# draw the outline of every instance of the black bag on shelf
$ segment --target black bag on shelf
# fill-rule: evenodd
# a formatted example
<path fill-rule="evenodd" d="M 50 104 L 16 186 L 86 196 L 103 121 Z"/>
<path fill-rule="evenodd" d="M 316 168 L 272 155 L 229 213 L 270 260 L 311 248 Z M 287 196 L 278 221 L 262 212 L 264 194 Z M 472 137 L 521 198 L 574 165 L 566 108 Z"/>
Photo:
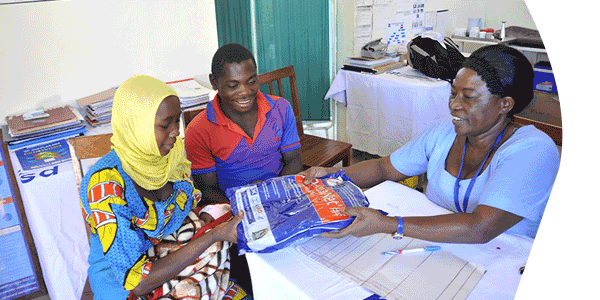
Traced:
<path fill-rule="evenodd" d="M 432 38 L 420 36 L 415 36 L 407 45 L 407 61 L 410 66 L 420 71 L 429 77 L 438 78 L 449 81 L 454 79 L 465 58 L 459 50 L 457 45 L 448 37 L 444 37 L 444 46 L 439 41 Z"/>

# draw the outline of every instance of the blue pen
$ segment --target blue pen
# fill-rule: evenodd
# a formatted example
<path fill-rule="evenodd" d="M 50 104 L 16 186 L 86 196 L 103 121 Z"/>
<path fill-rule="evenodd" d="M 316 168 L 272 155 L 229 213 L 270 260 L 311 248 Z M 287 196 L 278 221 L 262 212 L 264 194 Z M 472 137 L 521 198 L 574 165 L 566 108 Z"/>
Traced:
<path fill-rule="evenodd" d="M 390 256 L 399 254 L 403 254 L 421 252 L 428 252 L 440 250 L 442 248 L 439 246 L 430 246 L 426 247 L 416 248 L 411 249 L 395 250 L 393 251 L 383 252 L 380 254 Z"/>

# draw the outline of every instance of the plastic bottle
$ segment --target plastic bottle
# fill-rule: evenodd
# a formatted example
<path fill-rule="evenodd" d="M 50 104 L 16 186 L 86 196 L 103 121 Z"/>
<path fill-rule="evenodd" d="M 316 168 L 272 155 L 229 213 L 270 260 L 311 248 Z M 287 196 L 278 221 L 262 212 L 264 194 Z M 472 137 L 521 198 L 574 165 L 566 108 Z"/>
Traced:
<path fill-rule="evenodd" d="M 506 21 L 502 21 L 501 26 L 500 36 L 500 40 L 504 41 L 506 36 L 506 29 L 505 27 Z"/>

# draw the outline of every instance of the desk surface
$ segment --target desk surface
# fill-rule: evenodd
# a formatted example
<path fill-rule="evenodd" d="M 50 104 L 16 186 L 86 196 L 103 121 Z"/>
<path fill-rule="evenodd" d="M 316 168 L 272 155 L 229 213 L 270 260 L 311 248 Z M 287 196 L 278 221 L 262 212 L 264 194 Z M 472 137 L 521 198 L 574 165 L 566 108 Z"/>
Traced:
<path fill-rule="evenodd" d="M 372 294 L 367 290 L 335 272 L 313 261 L 293 248 L 287 248 L 277 252 L 268 254 L 246 254 L 252 276 L 254 297 L 259 300 L 279 298 L 292 299 L 364 299 Z M 484 265 L 487 271 L 467 299 L 513 299 L 521 277 L 517 269 L 526 262 L 533 242 L 531 238 L 507 234 L 503 234 L 486 244 L 474 245 L 431 243 L 442 246 L 443 251 L 447 251 L 467 261 Z M 392 214 L 407 215 L 432 215 L 450 213 L 426 199 L 425 195 L 400 184 L 388 181 L 374 187 L 365 192 L 371 203 L 371 207 L 382 209 Z"/>

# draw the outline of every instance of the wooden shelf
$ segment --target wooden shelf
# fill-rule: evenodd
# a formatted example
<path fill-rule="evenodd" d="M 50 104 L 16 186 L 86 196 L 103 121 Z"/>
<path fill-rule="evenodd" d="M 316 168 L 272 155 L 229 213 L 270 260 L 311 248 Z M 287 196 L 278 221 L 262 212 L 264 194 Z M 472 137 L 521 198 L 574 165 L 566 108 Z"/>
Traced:
<path fill-rule="evenodd" d="M 517 39 L 513 37 L 508 37 L 503 40 L 494 39 L 476 38 L 453 35 L 451 37 L 454 41 L 474 43 L 481 44 L 489 45 L 500 44 L 509 44 Z"/>

